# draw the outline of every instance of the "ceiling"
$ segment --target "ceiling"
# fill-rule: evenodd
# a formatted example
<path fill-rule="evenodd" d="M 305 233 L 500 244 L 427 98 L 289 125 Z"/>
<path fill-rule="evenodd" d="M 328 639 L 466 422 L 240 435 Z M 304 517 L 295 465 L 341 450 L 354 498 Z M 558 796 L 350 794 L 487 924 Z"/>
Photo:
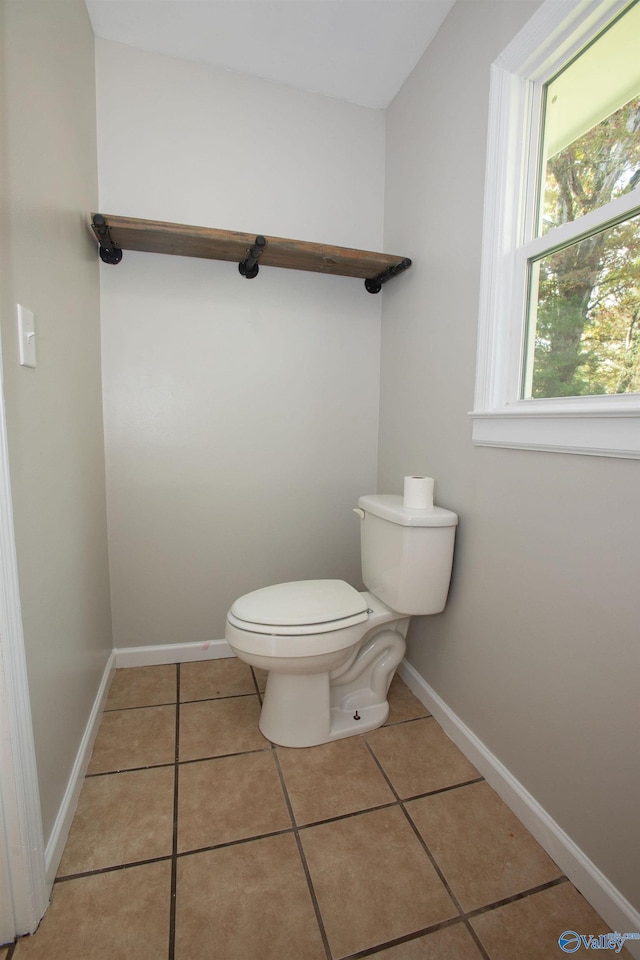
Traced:
<path fill-rule="evenodd" d="M 373 108 L 386 108 L 410 74 L 456 0 L 85 0 L 96 36 L 105 39 L 185 59 L 203 62 Z"/>

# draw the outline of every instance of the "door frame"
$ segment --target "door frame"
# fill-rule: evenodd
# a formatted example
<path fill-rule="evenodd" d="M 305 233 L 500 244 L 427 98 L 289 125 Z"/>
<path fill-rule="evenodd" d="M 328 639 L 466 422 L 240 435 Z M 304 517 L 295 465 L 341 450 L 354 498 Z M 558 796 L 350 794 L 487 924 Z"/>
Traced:
<path fill-rule="evenodd" d="M 10 480 L 4 390 L 2 376 L 2 345 L 0 341 L 0 944 L 11 942 L 17 936 L 34 932 L 47 908 L 50 890 L 46 877 L 44 844 L 31 710 L 28 685 Z"/>

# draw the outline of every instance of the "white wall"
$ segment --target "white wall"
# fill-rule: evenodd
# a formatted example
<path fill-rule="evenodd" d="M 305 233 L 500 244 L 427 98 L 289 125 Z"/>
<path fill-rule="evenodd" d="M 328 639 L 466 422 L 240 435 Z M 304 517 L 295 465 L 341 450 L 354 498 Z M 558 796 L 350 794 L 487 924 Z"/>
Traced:
<path fill-rule="evenodd" d="M 112 604 L 115 647 L 221 639 L 226 609 L 243 592 L 281 580 L 336 576 L 359 584 L 359 528 L 351 509 L 359 494 L 375 491 L 378 416 L 380 299 L 365 292 L 362 281 L 263 267 L 255 280 L 243 280 L 234 264 L 128 252 L 118 267 L 102 265 L 103 365 Z M 201 65 L 98 40 L 97 59 L 100 211 L 370 249 L 381 249 L 384 176 L 384 114 Z"/>
<path fill-rule="evenodd" d="M 86 218 L 97 197 L 94 49 L 90 24 L 83 0 L 4 2 L 2 173 L 2 357 L 20 592 L 45 841 L 49 839 L 111 647 L 100 372 L 99 276 Z M 37 368 L 19 366 L 15 305 L 20 302 L 35 313 L 37 329 Z"/>
<path fill-rule="evenodd" d="M 461 515 L 452 588 L 446 612 L 438 617 L 415 619 L 410 630 L 408 658 L 430 686 L 514 775 L 631 904 L 640 909 L 639 822 L 636 803 L 640 792 L 638 675 L 640 667 L 638 569 L 640 463 L 635 461 L 472 447 L 468 413 L 473 404 L 489 67 L 538 4 L 459 0 L 417 68 L 388 111 L 385 241 L 390 250 L 400 243 L 415 263 L 402 282 L 385 292 L 383 311 L 379 488 L 401 493 L 398 476 L 411 472 L 435 475 L 437 500 Z"/>

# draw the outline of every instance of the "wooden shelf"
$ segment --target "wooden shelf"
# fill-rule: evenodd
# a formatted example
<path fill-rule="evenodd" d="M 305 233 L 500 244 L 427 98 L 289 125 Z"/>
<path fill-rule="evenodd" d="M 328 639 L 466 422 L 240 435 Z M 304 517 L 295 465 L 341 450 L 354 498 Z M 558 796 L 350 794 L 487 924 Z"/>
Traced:
<path fill-rule="evenodd" d="M 408 258 L 324 244 L 186 225 L 93 213 L 91 226 L 100 246 L 100 255 L 105 262 L 116 263 L 122 258 L 120 251 L 127 250 L 220 260 L 253 265 L 278 267 L 366 279 L 369 292 L 377 292 L 384 282 L 408 268 L 411 262 Z"/>

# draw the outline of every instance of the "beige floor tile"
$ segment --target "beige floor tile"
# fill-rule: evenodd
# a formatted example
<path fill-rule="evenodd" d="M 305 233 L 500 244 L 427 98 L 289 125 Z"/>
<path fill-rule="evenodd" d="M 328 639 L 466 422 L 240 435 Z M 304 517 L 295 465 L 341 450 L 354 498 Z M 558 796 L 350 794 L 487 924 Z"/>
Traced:
<path fill-rule="evenodd" d="M 375 954 L 375 960 L 482 960 L 482 955 L 471 935 L 463 923 L 456 923 L 451 926 L 392 947 Z M 516 960 L 515 952 L 509 960 Z"/>
<path fill-rule="evenodd" d="M 403 799 L 477 778 L 480 774 L 444 732 L 433 718 L 425 718 L 402 724 L 380 728 L 367 734 L 366 738 L 395 788 Z"/>
<path fill-rule="evenodd" d="M 352 737 L 321 745 L 302 749 L 276 748 L 297 824 L 304 824 L 350 813 L 394 801 L 394 796 L 361 737 Z"/>
<path fill-rule="evenodd" d="M 151 769 L 89 778 L 85 780 L 75 815 L 59 868 L 60 877 L 148 859 L 171 855 L 173 829 L 174 767 L 162 767 Z"/>
<path fill-rule="evenodd" d="M 389 689 L 388 698 L 390 709 L 387 725 L 430 716 L 429 712 L 401 678 L 396 674 L 393 678 Z"/>
<path fill-rule="evenodd" d="M 182 702 L 234 696 L 255 693 L 255 686 L 250 667 L 236 658 L 237 657 L 182 663 L 180 669 L 180 698 Z"/>
<path fill-rule="evenodd" d="M 175 759 L 175 706 L 167 705 L 105 712 L 100 724 L 88 770 L 89 774 L 109 772 L 172 763 Z"/>
<path fill-rule="evenodd" d="M 267 748 L 270 744 L 261 734 L 258 727 L 260 707 L 257 695 L 226 699 L 199 701 L 186 703 L 181 706 L 180 723 L 180 743 L 179 752 L 181 761 L 209 758 Z"/>
<path fill-rule="evenodd" d="M 259 752 L 182 764 L 179 769 L 178 850 L 182 852 L 292 828 L 291 821 L 284 797 L 272 749 Z"/>
<path fill-rule="evenodd" d="M 177 684 L 177 670 L 175 664 L 165 665 L 134 667 L 116 670 L 111 685 L 105 708 L 106 710 L 157 705 L 176 702 Z"/>
<path fill-rule="evenodd" d="M 140 960 L 158 960 L 168 955 L 171 866 L 169 862 L 160 862 L 101 874 L 55 884 L 49 909 L 35 934 L 19 940 L 14 955 L 15 960 Z"/>
<path fill-rule="evenodd" d="M 304 829 L 300 835 L 332 953 L 336 959 L 424 928 L 457 915 L 457 911 L 421 845 L 399 807 L 395 806 Z"/>
<path fill-rule="evenodd" d="M 176 909 L 176 960 L 285 960 L 325 960 L 325 953 L 296 843 L 292 834 L 285 834 L 179 858 Z"/>
<path fill-rule="evenodd" d="M 476 917 L 471 922 L 492 960 L 555 960 L 568 955 L 559 947 L 559 937 L 566 931 L 573 931 L 579 935 L 596 936 L 607 933 L 610 929 L 586 901 L 568 881 L 541 892 L 516 901 Z M 615 956 L 629 960 L 630 955 L 624 947 L 621 953 L 605 949 L 603 956 Z M 581 955 L 587 952 L 582 944 L 578 949 Z"/>
<path fill-rule="evenodd" d="M 480 782 L 409 802 L 406 807 L 452 889 L 465 911 L 473 910 L 555 879 L 561 875 L 560 870 L 488 784 Z"/>

